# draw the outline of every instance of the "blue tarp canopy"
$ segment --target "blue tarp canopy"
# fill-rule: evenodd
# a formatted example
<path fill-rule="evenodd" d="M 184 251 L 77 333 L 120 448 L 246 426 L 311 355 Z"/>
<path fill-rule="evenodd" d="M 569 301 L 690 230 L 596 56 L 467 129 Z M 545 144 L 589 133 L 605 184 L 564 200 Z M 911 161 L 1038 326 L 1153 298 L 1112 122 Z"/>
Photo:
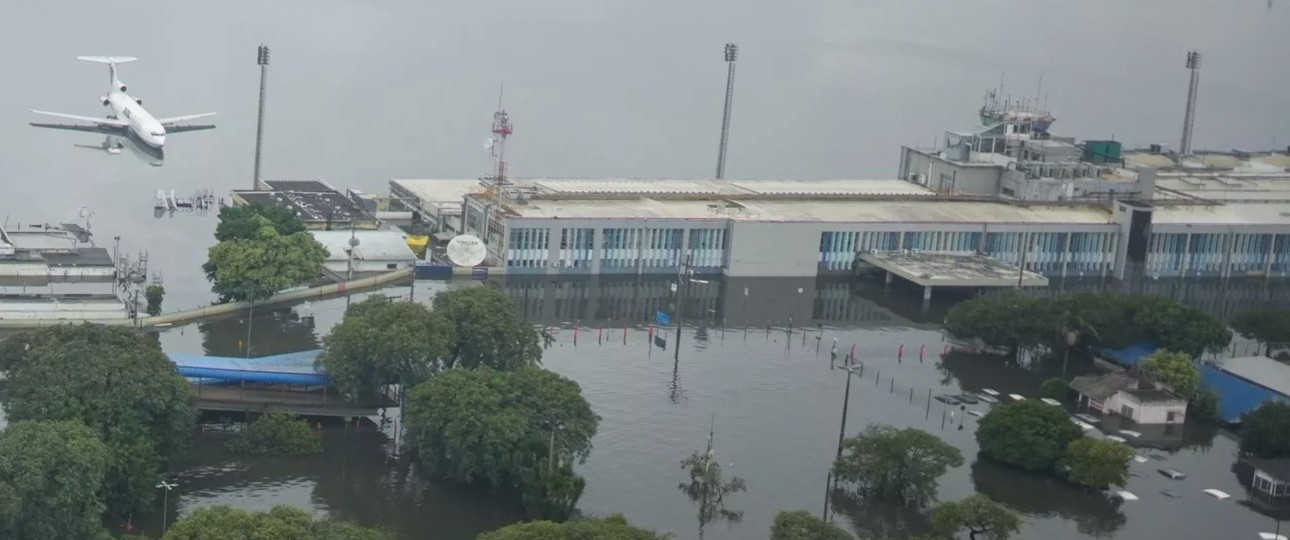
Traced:
<path fill-rule="evenodd" d="M 321 352 L 319 349 L 294 353 L 255 358 L 219 357 L 188 354 L 168 354 L 169 359 L 176 365 L 179 374 L 184 377 L 229 382 L 247 382 L 308 385 L 329 385 L 329 379 L 326 374 L 315 369 L 314 362 Z"/>
<path fill-rule="evenodd" d="M 1147 356 L 1155 352 L 1158 348 L 1155 344 L 1143 341 L 1135 343 L 1126 347 L 1119 349 L 1101 348 L 1099 350 L 1103 356 L 1115 362 L 1127 367 L 1136 367 L 1141 360 Z"/>

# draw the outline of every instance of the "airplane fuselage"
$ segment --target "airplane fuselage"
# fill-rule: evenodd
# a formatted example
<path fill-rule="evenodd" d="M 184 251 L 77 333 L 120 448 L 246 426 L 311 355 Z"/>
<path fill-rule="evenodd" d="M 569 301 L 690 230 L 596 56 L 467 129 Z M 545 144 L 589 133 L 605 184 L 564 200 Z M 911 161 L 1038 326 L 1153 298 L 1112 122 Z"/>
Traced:
<path fill-rule="evenodd" d="M 113 91 L 106 96 L 108 106 L 112 111 L 115 118 L 127 122 L 129 131 L 141 142 L 159 150 L 164 146 L 166 135 L 165 129 L 159 121 L 154 117 L 135 99 L 123 91 Z"/>

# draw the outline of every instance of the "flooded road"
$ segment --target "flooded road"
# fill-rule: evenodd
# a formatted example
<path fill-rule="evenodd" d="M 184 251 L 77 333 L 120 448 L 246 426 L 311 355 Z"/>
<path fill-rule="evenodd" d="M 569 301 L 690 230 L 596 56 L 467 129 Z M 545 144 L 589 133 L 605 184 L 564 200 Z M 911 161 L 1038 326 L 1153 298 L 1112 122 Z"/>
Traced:
<path fill-rule="evenodd" d="M 624 513 L 632 522 L 685 538 L 700 538 L 697 507 L 676 487 L 685 478 L 679 460 L 704 446 L 715 414 L 715 447 L 727 474 L 747 479 L 749 490 L 731 497 L 727 507 L 744 513 L 739 523 L 713 522 L 702 528 L 705 540 L 764 537 L 778 510 L 824 511 L 827 472 L 836 449 L 846 375 L 829 364 L 834 338 L 841 357 L 853 346 L 865 368 L 853 377 L 846 432 L 850 436 L 874 421 L 925 429 L 962 449 L 968 463 L 941 478 L 940 499 L 951 501 L 981 491 L 1024 514 L 1023 538 L 1240 538 L 1273 528 L 1272 520 L 1241 504 L 1248 496 L 1232 469 L 1237 444 L 1229 434 L 1200 426 L 1148 440 L 1166 450 L 1139 449 L 1148 462 L 1136 463 L 1127 489 L 1141 498 L 1129 503 L 979 460 L 973 433 L 977 419 L 928 397 L 989 388 L 1033 397 L 1040 382 L 1060 371 L 1060 360 L 1009 359 L 953 353 L 942 357 L 943 337 L 934 323 L 950 302 L 933 303 L 924 316 L 917 291 L 883 290 L 880 284 L 822 280 L 713 280 L 713 288 L 690 297 L 678 356 L 675 331 L 667 333 L 665 349 L 651 339 L 646 315 L 673 302 L 667 279 L 630 280 L 520 280 L 503 284 L 516 300 L 536 323 L 551 326 L 557 342 L 544 353 L 544 365 L 577 381 L 602 421 L 590 459 L 577 469 L 588 481 L 579 509 L 588 514 Z M 237 460 L 221 452 L 218 434 L 205 435 L 189 467 L 177 473 L 179 512 L 221 502 L 253 509 L 286 502 L 393 529 L 404 538 L 465 539 L 518 517 L 518 511 L 477 492 L 417 480 L 397 458 L 378 429 L 328 428 L 328 455 L 308 460 Z M 255 356 L 308 348 L 341 318 L 346 301 L 339 299 L 256 315 L 252 332 Z M 164 332 L 161 340 L 168 351 L 236 355 L 247 331 L 245 319 L 231 318 Z M 834 521 L 865 532 L 920 530 L 919 518 L 838 498 Z M 1238 293 L 1242 283 L 1178 285 L 1200 299 Z M 479 283 L 418 282 L 415 297 L 427 301 L 436 290 Z M 1188 473 L 1186 480 L 1168 480 L 1155 470 L 1170 466 Z M 1087 359 L 1071 359 L 1071 376 L 1093 369 Z M 1200 491 L 1216 487 L 1234 496 L 1221 502 Z M 371 293 L 407 298 L 408 286 Z M 1268 288 L 1269 297 L 1284 298 L 1286 287 Z M 736 314 L 756 325 L 734 324 Z M 1178 499 L 1159 493 L 1163 488 L 1179 493 Z"/>

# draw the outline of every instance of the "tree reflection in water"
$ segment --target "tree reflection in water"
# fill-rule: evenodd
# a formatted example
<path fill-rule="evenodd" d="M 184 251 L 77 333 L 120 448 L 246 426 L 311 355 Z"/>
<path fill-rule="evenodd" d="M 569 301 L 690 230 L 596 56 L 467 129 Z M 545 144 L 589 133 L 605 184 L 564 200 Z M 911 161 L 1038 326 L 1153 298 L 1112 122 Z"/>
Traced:
<path fill-rule="evenodd" d="M 930 531 L 930 522 L 926 513 L 910 507 L 863 497 L 850 489 L 836 488 L 830 493 L 831 508 L 835 516 L 844 516 L 858 537 L 864 539 L 903 539 L 923 536 Z"/>
<path fill-rule="evenodd" d="M 1120 509 L 1121 501 L 1103 494 L 1083 490 L 1057 478 L 1015 470 L 979 457 L 971 467 L 971 477 L 977 492 L 985 495 L 1023 514 L 1038 516 L 1058 516 L 1075 522 L 1078 531 L 1083 534 L 1093 536 L 1109 535 L 1124 526 L 1128 519 Z"/>
<path fill-rule="evenodd" d="M 311 350 L 319 348 L 320 344 L 316 335 L 312 317 L 300 317 L 294 309 L 289 307 L 275 309 L 257 308 L 251 319 L 251 358 Z M 248 315 L 245 311 L 233 317 L 211 320 L 199 324 L 205 354 L 210 356 L 247 357 L 246 342 L 248 335 L 247 321 Z"/>

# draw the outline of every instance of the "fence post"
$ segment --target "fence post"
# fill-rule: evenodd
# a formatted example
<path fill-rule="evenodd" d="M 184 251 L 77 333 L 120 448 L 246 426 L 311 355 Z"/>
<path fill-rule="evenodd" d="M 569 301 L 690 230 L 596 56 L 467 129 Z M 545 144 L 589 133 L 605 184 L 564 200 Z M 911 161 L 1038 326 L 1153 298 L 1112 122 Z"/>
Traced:
<path fill-rule="evenodd" d="M 926 420 L 930 418 L 930 404 L 932 391 L 929 387 L 928 392 L 925 419 Z"/>
<path fill-rule="evenodd" d="M 894 378 L 893 378 L 889 381 L 891 381 L 891 385 L 890 388 L 889 393 L 894 393 Z"/>
<path fill-rule="evenodd" d="M 909 394 L 909 401 L 912 405 L 913 393 L 913 387 L 911 386 Z"/>

